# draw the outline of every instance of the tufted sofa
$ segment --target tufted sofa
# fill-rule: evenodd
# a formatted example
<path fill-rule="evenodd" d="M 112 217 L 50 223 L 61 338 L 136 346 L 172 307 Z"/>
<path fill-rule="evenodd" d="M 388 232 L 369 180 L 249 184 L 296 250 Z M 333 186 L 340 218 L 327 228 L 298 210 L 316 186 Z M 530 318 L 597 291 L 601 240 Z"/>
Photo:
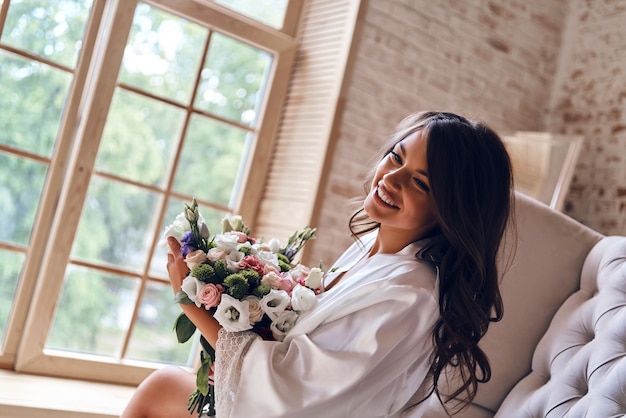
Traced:
<path fill-rule="evenodd" d="M 501 263 L 503 273 L 501 284 L 505 311 L 503 320 L 491 326 L 481 345 L 490 358 L 493 375 L 490 381 L 481 385 L 473 404 L 456 416 L 466 418 L 536 418 L 579 417 L 596 418 L 621 417 L 626 414 L 626 237 L 606 237 L 543 204 L 521 194 L 516 194 L 515 226 L 508 235 Z M 433 399 L 424 418 L 447 416 Z"/>

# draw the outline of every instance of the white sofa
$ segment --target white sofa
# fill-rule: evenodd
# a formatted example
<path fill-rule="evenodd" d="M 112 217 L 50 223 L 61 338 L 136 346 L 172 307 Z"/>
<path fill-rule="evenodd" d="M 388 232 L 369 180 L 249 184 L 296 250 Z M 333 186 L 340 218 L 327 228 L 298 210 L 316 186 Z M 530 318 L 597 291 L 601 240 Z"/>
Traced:
<path fill-rule="evenodd" d="M 517 193 L 516 200 L 516 230 L 507 236 L 507 250 L 501 261 L 504 271 L 501 284 L 504 304 L 504 319 L 491 326 L 481 345 L 491 360 L 493 376 L 488 383 L 480 385 L 476 399 L 468 408 L 456 416 L 466 418 L 536 418 L 579 417 L 596 418 L 621 417 L 626 414 L 626 237 L 606 237 L 537 201 Z M 447 417 L 433 400 L 425 417 Z"/>

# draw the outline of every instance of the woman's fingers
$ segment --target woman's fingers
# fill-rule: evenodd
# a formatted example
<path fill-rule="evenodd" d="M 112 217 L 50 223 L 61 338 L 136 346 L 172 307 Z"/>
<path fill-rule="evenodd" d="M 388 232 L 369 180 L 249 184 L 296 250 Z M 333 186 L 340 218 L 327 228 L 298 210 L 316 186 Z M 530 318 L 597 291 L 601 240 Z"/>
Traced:
<path fill-rule="evenodd" d="M 182 256 L 180 243 L 173 237 L 168 237 L 167 241 L 170 251 L 167 256 L 167 269 L 171 283 L 175 291 L 179 290 L 183 280 L 189 272 L 189 269 Z"/>

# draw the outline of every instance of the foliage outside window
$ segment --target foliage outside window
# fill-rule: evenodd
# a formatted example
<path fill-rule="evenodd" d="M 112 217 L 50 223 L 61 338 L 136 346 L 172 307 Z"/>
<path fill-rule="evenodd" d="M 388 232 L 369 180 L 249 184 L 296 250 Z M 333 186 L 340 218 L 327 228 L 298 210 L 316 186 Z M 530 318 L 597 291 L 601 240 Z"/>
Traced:
<path fill-rule="evenodd" d="M 224 214 L 236 212 L 246 201 L 245 180 L 258 142 L 267 117 L 264 106 L 275 82 L 278 51 L 271 45 L 258 45 L 256 39 L 245 39 L 268 24 L 250 25 L 247 33 L 228 32 L 242 26 L 216 27 L 189 13 L 200 0 L 156 0 L 136 3 L 126 37 L 104 35 L 123 19 L 119 11 L 133 0 L 116 7 L 108 0 L 4 0 L 0 21 L 0 156 L 0 271 L 0 358 L 12 355 L 11 343 L 26 320 L 19 307 L 32 319 L 45 306 L 30 305 L 32 295 L 19 290 L 49 286 L 54 296 L 52 314 L 35 327 L 26 326 L 26 341 L 45 341 L 42 357 L 59 355 L 65 358 L 81 355 L 108 358 L 122 365 L 129 361 L 189 364 L 196 358 L 193 344 L 179 345 L 171 329 L 178 311 L 165 273 L 165 249 L 157 245 L 162 230 L 193 196 L 197 198 L 210 225 L 217 227 Z M 284 0 L 270 9 L 243 9 L 238 12 L 264 11 L 257 18 L 280 28 L 288 3 Z M 87 184 L 81 184 L 82 169 L 73 171 L 72 164 L 96 144 Z M 100 137 L 87 136 L 83 127 L 105 118 Z M 49 263 L 50 250 L 65 246 L 67 256 Z M 122 51 L 118 63 L 101 58 L 115 49 Z M 81 202 L 77 208 L 62 199 L 69 194 Z M 114 76 L 114 87 L 108 90 L 98 87 Z M 96 112 L 99 102 L 111 104 L 101 113 Z M 226 2 L 236 10 L 243 2 Z M 58 226 L 63 219 L 71 219 L 70 224 Z M 99 28 L 101 36 L 89 38 Z M 59 361 L 59 375 L 66 363 Z"/>

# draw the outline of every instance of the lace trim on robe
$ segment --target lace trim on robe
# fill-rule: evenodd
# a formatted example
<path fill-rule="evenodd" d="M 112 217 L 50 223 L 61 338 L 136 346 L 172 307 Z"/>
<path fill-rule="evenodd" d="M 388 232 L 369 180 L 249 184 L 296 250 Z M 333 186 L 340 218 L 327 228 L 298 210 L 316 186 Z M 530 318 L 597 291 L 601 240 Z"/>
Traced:
<path fill-rule="evenodd" d="M 241 370 L 243 362 L 243 357 L 253 339 L 260 338 L 257 334 L 251 331 L 235 332 L 230 332 L 220 329 L 218 336 L 216 351 L 215 370 L 215 399 L 216 417 L 223 418 L 229 417 L 236 398 L 236 394 L 241 374 Z"/>

